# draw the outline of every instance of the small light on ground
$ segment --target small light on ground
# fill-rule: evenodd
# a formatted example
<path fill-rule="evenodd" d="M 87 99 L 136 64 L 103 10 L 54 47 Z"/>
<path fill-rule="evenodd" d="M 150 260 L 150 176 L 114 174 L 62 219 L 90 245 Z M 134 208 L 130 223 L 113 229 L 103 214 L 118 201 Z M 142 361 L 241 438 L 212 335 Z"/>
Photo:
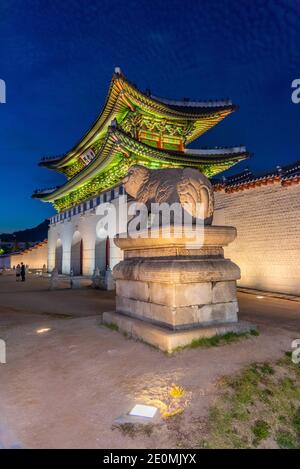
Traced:
<path fill-rule="evenodd" d="M 130 412 L 129 415 L 133 416 L 142 417 L 153 418 L 155 415 L 157 411 L 157 408 L 153 406 L 151 406 L 136 404 Z"/>
<path fill-rule="evenodd" d="M 263 299 L 264 297 L 265 296 L 257 295 L 256 298 L 259 299 Z"/>
<path fill-rule="evenodd" d="M 37 329 L 36 332 L 38 334 L 44 333 L 49 331 L 52 329 L 48 328 L 40 328 L 42 329 Z"/>

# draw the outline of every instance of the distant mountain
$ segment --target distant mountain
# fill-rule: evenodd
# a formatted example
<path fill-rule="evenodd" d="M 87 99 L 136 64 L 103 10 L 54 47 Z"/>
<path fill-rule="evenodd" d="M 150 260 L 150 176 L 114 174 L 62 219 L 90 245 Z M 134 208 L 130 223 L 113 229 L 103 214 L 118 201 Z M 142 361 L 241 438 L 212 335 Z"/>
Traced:
<path fill-rule="evenodd" d="M 1 241 L 12 241 L 16 240 L 18 242 L 37 242 L 42 241 L 47 238 L 49 221 L 47 218 L 43 222 L 36 226 L 36 227 L 18 231 L 16 231 L 13 233 L 6 233 L 0 234 Z"/>

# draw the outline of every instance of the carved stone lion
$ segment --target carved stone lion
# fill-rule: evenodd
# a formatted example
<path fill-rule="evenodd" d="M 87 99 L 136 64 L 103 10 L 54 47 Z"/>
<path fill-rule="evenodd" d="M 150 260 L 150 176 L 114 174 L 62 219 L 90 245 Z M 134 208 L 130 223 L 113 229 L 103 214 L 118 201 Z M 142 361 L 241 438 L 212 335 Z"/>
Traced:
<path fill-rule="evenodd" d="M 214 199 L 212 186 L 209 180 L 202 174 L 198 170 L 190 168 L 171 168 L 152 170 L 140 165 L 134 165 L 129 168 L 128 174 L 124 177 L 123 182 L 126 192 L 138 202 L 146 204 L 149 210 L 152 203 L 166 203 L 170 204 L 177 203 L 190 205 L 183 207 L 196 219 L 196 203 L 200 203 L 204 204 L 204 220 L 205 224 L 212 224 L 214 205 Z"/>

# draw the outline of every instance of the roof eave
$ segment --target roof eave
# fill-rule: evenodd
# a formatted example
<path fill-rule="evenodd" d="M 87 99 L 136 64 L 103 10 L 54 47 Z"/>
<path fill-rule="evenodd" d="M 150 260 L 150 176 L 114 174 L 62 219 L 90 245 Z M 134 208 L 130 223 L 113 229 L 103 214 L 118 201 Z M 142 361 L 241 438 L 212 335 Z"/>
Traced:
<path fill-rule="evenodd" d="M 189 113 L 176 110 L 161 101 L 157 98 L 154 99 L 141 91 L 125 77 L 121 71 L 115 72 L 113 74 L 109 89 L 103 108 L 89 129 L 72 149 L 60 158 L 54 161 L 40 161 L 39 165 L 52 169 L 58 170 L 72 159 L 82 154 L 92 144 L 91 139 L 95 139 L 97 134 L 101 133 L 103 127 L 108 126 L 113 117 L 112 112 L 122 91 L 124 92 L 123 86 L 129 87 L 134 93 L 139 95 L 151 105 L 151 102 L 160 106 L 162 112 L 166 112 L 175 117 L 186 119 L 195 120 L 203 118 L 208 119 L 216 115 L 219 112 L 226 114 L 219 119 L 216 119 L 215 125 L 228 115 L 236 110 L 238 107 L 231 103 L 231 105 L 219 107 L 209 107 L 209 109 L 199 106 L 199 114 L 195 113 Z M 193 136 L 188 139 L 188 143 L 203 134 L 208 129 L 196 132 Z M 87 138 L 89 142 L 84 142 Z"/>
<path fill-rule="evenodd" d="M 34 198 L 38 198 L 46 202 L 53 202 L 57 199 L 64 196 L 77 189 L 79 185 L 84 184 L 85 179 L 94 177 L 104 168 L 110 164 L 114 154 L 114 148 L 117 147 L 119 152 L 121 146 L 126 151 L 133 151 L 132 146 L 138 145 L 140 149 L 140 154 L 147 153 L 149 158 L 153 158 L 163 162 L 168 162 L 173 165 L 182 165 L 194 167 L 204 165 L 220 166 L 232 163 L 231 166 L 245 159 L 249 156 L 249 152 L 242 152 L 238 154 L 211 155 L 203 156 L 196 155 L 191 154 L 187 155 L 183 153 L 157 149 L 146 144 L 135 140 L 118 128 L 111 128 L 99 154 L 94 160 L 81 171 L 63 185 L 51 192 L 46 194 L 40 193 L 33 194 Z M 106 154 L 105 159 L 101 156 Z"/>

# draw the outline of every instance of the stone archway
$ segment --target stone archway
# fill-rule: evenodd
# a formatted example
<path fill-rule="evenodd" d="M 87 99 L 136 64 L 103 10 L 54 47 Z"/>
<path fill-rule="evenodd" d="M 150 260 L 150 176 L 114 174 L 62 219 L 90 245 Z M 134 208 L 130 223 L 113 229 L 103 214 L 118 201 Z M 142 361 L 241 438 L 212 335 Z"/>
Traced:
<path fill-rule="evenodd" d="M 62 243 L 60 239 L 58 239 L 56 244 L 55 255 L 55 267 L 57 270 L 60 275 L 62 272 L 62 266 L 63 252 L 63 248 Z"/>
<path fill-rule="evenodd" d="M 78 276 L 82 275 L 83 267 L 83 243 L 81 235 L 79 231 L 76 231 L 73 236 L 71 250 L 71 269 L 73 272 L 73 276 Z"/>

